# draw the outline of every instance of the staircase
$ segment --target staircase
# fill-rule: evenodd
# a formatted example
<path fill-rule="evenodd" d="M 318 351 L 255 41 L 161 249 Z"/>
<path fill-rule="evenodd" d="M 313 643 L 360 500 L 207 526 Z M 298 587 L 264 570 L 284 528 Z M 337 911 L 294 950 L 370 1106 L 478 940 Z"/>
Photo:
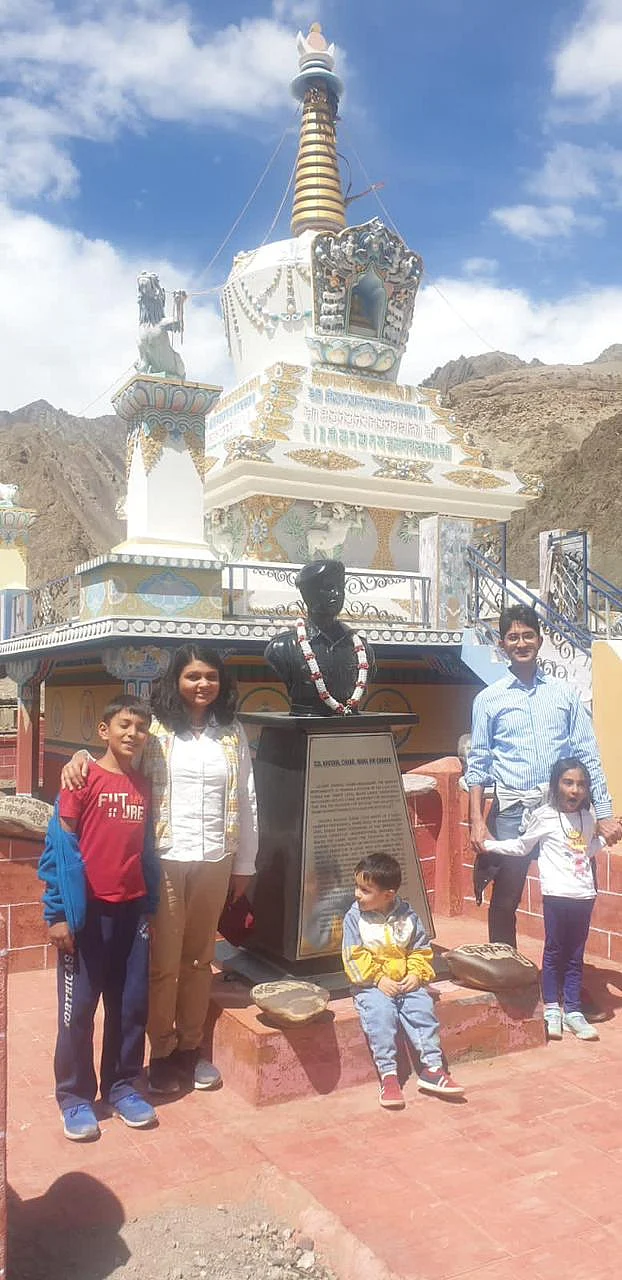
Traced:
<path fill-rule="evenodd" d="M 463 633 L 462 659 L 486 685 L 503 676 L 508 667 L 499 645 L 498 620 L 502 608 L 522 603 L 534 609 L 540 618 L 543 640 L 539 661 L 545 673 L 574 684 L 584 705 L 592 707 L 592 645 L 594 640 L 616 641 L 622 638 L 622 590 L 592 570 L 588 562 L 588 537 L 584 531 L 549 535 L 544 576 L 544 594 L 540 596 L 507 574 L 505 558 L 505 537 L 503 532 L 498 543 L 481 548 L 473 545 L 467 548 L 467 563 L 470 576 L 469 625 Z"/>

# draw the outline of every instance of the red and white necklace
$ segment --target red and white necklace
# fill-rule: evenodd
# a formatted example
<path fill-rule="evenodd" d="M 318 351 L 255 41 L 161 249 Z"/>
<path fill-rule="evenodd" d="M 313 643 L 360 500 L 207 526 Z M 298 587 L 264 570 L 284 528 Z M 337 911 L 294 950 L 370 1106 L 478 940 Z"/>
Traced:
<path fill-rule="evenodd" d="M 315 655 L 308 639 L 304 618 L 299 618 L 296 623 L 297 639 L 308 666 L 319 697 L 330 709 L 335 714 L 342 715 L 350 715 L 357 706 L 363 695 L 367 683 L 368 665 L 365 648 L 361 638 L 357 633 L 352 633 L 352 640 L 358 663 L 358 673 L 354 691 L 344 704 L 333 697 L 328 691 Z"/>

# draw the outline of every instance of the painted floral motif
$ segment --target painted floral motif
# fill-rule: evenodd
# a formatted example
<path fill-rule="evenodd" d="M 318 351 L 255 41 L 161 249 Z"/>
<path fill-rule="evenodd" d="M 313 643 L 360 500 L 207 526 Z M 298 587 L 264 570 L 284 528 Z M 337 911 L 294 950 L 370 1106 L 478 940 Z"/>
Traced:
<path fill-rule="evenodd" d="M 408 462 L 390 458 L 374 456 L 374 461 L 378 469 L 374 473 L 375 477 L 405 480 L 426 483 L 432 483 L 429 473 L 431 468 L 431 463 L 418 462 L 414 461 Z"/>
<path fill-rule="evenodd" d="M 332 450 L 304 449 L 299 449 L 288 452 L 286 456 L 297 462 L 307 466 L 325 469 L 333 471 L 344 471 L 361 467 L 363 464 L 349 456 Z"/>
<path fill-rule="evenodd" d="M 226 443 L 227 463 L 239 460 L 258 461 L 268 463 L 272 461 L 268 455 L 270 451 L 274 446 L 274 441 L 267 441 L 263 442 L 255 438 L 242 436 Z"/>
<path fill-rule="evenodd" d="M 461 471 L 445 472 L 444 479 L 461 486 L 475 489 L 492 490 L 507 487 L 509 481 L 483 471 Z"/>
<path fill-rule="evenodd" d="M 526 473 L 522 475 L 517 472 L 517 477 L 521 485 L 520 493 L 531 495 L 538 497 L 543 495 L 546 491 L 546 486 L 544 481 L 540 475 L 533 473 Z"/>

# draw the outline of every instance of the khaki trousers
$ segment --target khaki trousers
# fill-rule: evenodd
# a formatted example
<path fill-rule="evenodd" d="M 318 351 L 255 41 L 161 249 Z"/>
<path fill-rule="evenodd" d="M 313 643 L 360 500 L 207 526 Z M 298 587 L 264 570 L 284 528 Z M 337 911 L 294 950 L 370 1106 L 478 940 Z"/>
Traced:
<path fill-rule="evenodd" d="M 211 962 L 213 958 L 218 921 L 226 899 L 232 867 L 232 856 L 216 862 L 193 862 L 161 861 L 160 902 L 154 921 L 152 933 L 148 1029 L 152 1058 L 166 1058 L 176 1049 L 191 1050 L 200 1046 L 208 1010 L 212 977 Z"/>

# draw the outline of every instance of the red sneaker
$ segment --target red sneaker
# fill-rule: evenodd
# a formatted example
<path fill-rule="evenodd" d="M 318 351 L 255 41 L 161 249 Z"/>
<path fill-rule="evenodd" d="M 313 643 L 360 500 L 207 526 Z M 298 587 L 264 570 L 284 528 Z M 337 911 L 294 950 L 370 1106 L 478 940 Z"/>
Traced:
<path fill-rule="evenodd" d="M 450 1075 L 441 1068 L 436 1069 L 424 1068 L 421 1072 L 418 1079 L 418 1086 L 419 1090 L 426 1092 L 449 1097 L 463 1097 L 465 1092 L 463 1087 L 453 1080 Z"/>
<path fill-rule="evenodd" d="M 385 1108 L 390 1109 L 403 1109 L 406 1103 L 396 1074 L 385 1075 L 381 1080 L 379 1094 L 380 1105 Z"/>

